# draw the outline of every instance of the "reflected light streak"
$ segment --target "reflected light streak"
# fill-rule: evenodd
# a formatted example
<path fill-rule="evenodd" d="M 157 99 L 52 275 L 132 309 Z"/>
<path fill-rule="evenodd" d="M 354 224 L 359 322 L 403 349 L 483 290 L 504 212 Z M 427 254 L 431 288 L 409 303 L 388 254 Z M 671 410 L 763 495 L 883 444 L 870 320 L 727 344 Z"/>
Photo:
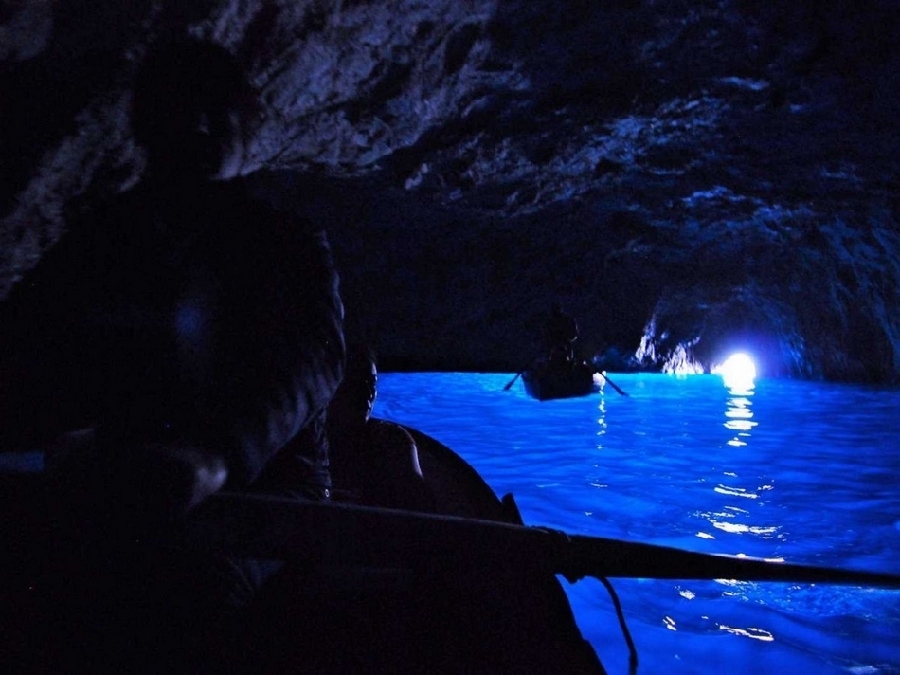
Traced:
<path fill-rule="evenodd" d="M 774 641 L 774 635 L 770 632 L 766 630 L 758 628 L 749 628 L 745 629 L 732 627 L 722 624 L 717 624 L 720 630 L 724 630 L 735 635 L 737 635 L 766 642 L 770 642 Z"/>
<path fill-rule="evenodd" d="M 598 409 L 598 417 L 597 422 L 599 429 L 595 434 L 599 437 L 604 436 L 607 430 L 605 402 L 605 399 L 602 395 L 599 400 Z M 597 448 L 602 450 L 602 445 L 598 437 Z"/>
<path fill-rule="evenodd" d="M 736 523 L 716 521 L 711 521 L 712 526 L 725 532 L 735 534 L 751 534 L 763 536 L 776 534 L 779 530 L 779 526 L 753 526 L 740 523 Z"/>
<path fill-rule="evenodd" d="M 745 399 L 731 399 L 730 403 L 735 406 L 726 411 L 726 417 L 750 419 L 754 414 L 749 409 L 749 400 Z"/>
<path fill-rule="evenodd" d="M 755 367 L 752 361 L 745 354 L 735 354 L 723 364 L 712 372 L 722 374 L 724 383 L 732 396 L 727 401 L 725 428 L 736 433 L 727 443 L 730 447 L 745 447 L 751 431 L 758 423 L 750 421 L 754 415 L 751 409 L 752 402 L 751 398 L 754 388 Z"/>
<path fill-rule="evenodd" d="M 735 496 L 750 499 L 756 499 L 760 496 L 754 492 L 751 492 L 743 488 L 732 487 L 720 484 L 713 488 L 713 490 L 718 493 L 730 496 Z"/>
<path fill-rule="evenodd" d="M 707 521 L 713 528 L 712 532 L 718 531 L 738 535 L 750 535 L 766 539 L 777 538 L 782 538 L 782 526 L 777 524 L 773 525 L 765 525 L 751 524 L 747 522 L 752 516 L 751 510 L 735 506 L 725 506 L 722 511 L 708 512 L 696 512 L 694 515 Z M 757 492 L 769 490 L 773 487 L 767 484 L 759 487 L 756 492 L 736 487 L 731 487 L 720 484 L 713 489 L 716 493 L 732 496 L 741 497 L 751 500 L 756 500 L 760 496 Z M 711 532 L 701 533 L 694 535 L 703 538 L 713 539 L 716 537 Z"/>

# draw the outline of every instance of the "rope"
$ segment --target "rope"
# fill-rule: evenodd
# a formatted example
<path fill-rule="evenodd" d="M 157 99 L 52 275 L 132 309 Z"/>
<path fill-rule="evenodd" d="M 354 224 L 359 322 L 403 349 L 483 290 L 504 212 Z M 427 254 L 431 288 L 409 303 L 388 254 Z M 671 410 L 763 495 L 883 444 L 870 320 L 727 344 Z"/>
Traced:
<path fill-rule="evenodd" d="M 635 675 L 638 667 L 638 654 L 629 630 L 626 624 L 620 601 L 613 587 L 607 578 L 599 575 L 589 575 L 593 576 L 601 582 L 607 590 L 613 602 L 622 632 L 629 649 L 629 675 Z"/>
<path fill-rule="evenodd" d="M 579 573 L 571 571 L 581 568 L 576 564 L 572 539 L 566 532 L 546 527 L 534 527 L 556 539 L 556 552 L 565 559 L 569 558 L 562 564 L 562 568 L 569 571 L 562 574 L 570 583 L 576 583 L 579 579 L 589 576 L 596 578 L 604 585 L 612 600 L 623 636 L 629 649 L 629 675 L 636 675 L 638 664 L 638 656 L 636 648 L 625 620 L 621 604 L 616 591 L 606 577 L 599 575 L 587 573 Z"/>

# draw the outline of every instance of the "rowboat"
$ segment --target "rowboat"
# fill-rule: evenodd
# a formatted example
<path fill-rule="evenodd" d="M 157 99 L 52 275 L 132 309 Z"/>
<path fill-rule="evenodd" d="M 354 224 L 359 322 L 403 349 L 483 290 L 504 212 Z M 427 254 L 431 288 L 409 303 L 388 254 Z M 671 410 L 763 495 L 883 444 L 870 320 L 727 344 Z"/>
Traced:
<path fill-rule="evenodd" d="M 480 524 L 500 530 L 524 527 L 512 498 L 499 499 L 475 469 L 449 448 L 419 430 L 405 427 L 416 441 L 422 473 L 436 500 L 436 515 L 336 504 L 287 504 L 269 500 L 239 506 L 227 496 L 212 501 L 196 517 L 190 540 L 247 547 L 246 553 L 260 555 L 282 550 L 288 556 L 299 544 L 273 530 L 271 522 L 293 522 L 298 534 L 326 526 L 342 543 L 337 555 L 319 549 L 315 567 L 328 570 L 315 592 L 284 575 L 266 589 L 265 597 L 254 610 L 253 625 L 266 625 L 262 641 L 258 631 L 238 642 L 241 664 L 267 672 L 280 672 L 280 663 L 314 664 L 307 672 L 460 673 L 605 673 L 600 660 L 577 626 L 562 584 L 551 571 L 508 548 L 492 549 L 497 540 L 493 534 L 470 539 L 454 528 Z M 234 509 L 259 526 L 251 537 L 218 530 L 210 524 L 233 522 Z M 329 512 L 306 516 L 300 512 L 307 506 L 314 510 L 323 505 Z M 292 626 L 306 626 L 308 633 L 301 641 Z M 323 653 L 322 644 L 340 645 Z"/>
<path fill-rule="evenodd" d="M 522 377 L 526 393 L 530 396 L 541 401 L 553 399 L 579 397 L 598 392 L 602 389 L 604 379 L 596 373 L 596 368 L 584 361 L 550 361 L 546 359 L 540 359 L 522 373 Z"/>
<path fill-rule="evenodd" d="M 772 562 L 741 556 L 718 556 L 623 540 L 573 535 L 523 523 L 511 494 L 499 499 L 475 469 L 436 439 L 407 426 L 417 445 L 423 476 L 436 497 L 435 514 L 239 493 L 217 493 L 195 508 L 185 521 L 149 541 L 119 541 L 86 551 L 77 531 L 61 541 L 44 536 L 53 525 L 29 519 L 28 494 L 40 490 L 39 477 L 3 476 L 2 504 L 8 517 L 0 522 L 4 555 L 0 560 L 0 611 L 5 630 L 0 633 L 0 668 L 5 672 L 244 672 L 265 673 L 348 672 L 437 673 L 482 672 L 604 673 L 602 663 L 577 626 L 558 576 L 573 584 L 586 576 L 597 577 L 612 593 L 607 577 L 842 583 L 900 589 L 900 576 Z M 221 620 L 207 623 L 190 599 L 197 586 L 209 583 L 209 559 L 254 562 L 257 569 L 278 568 L 252 600 Z M 79 552 L 67 560 L 81 563 L 57 568 L 51 562 L 61 546 Z M 614 593 L 613 601 L 636 667 L 636 654 Z"/>
<path fill-rule="evenodd" d="M 187 520 L 153 542 L 111 542 L 108 550 L 70 554 L 65 548 L 82 545 L 76 540 L 51 541 L 39 535 L 29 543 L 30 531 L 47 531 L 46 524 L 31 518 L 23 506 L 29 495 L 41 493 L 41 475 L 34 472 L 3 476 L 2 500 L 12 516 L 0 525 L 0 543 L 8 555 L 0 564 L 0 620 L 17 628 L 0 632 L 0 668 L 5 672 L 160 672 L 349 673 L 353 672 L 430 673 L 488 672 L 604 673 L 602 663 L 577 626 L 562 585 L 553 572 L 506 547 L 484 554 L 498 540 L 496 533 L 456 546 L 453 528 L 482 523 L 502 531 L 524 527 L 511 495 L 501 501 L 474 468 L 449 448 L 421 431 L 406 427 L 416 441 L 422 472 L 435 499 L 435 513 L 423 514 L 351 504 L 309 502 L 242 493 L 220 493 L 195 509 Z M 190 597 L 225 555 L 251 571 L 279 566 L 250 602 L 225 620 L 206 621 Z M 184 586 L 184 596 L 170 598 L 169 579 Z M 45 562 L 55 555 L 66 562 L 59 567 Z M 410 518 L 420 532 L 406 532 Z"/>

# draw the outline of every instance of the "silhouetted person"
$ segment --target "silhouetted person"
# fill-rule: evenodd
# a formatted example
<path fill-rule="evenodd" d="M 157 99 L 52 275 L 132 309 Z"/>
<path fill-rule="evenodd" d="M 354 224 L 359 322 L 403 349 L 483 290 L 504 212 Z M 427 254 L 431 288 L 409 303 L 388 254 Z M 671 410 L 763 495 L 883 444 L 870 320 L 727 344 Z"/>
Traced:
<path fill-rule="evenodd" d="M 434 499 L 426 485 L 419 462 L 417 446 L 411 435 L 400 425 L 371 416 L 377 392 L 377 369 L 374 356 L 366 347 L 358 344 L 349 348 L 345 376 L 328 410 L 327 426 L 331 452 L 331 461 L 338 498 L 376 506 L 424 511 L 434 511 Z"/>
<path fill-rule="evenodd" d="M 563 362 L 574 363 L 574 344 L 579 336 L 579 331 L 577 323 L 574 318 L 565 313 L 559 303 L 554 303 L 549 316 L 544 326 L 543 335 L 543 343 L 546 356 L 550 364 Z"/>
<path fill-rule="evenodd" d="M 88 443 L 79 443 L 54 473 L 48 522 L 61 523 L 60 536 L 70 532 L 75 550 L 90 552 L 49 573 L 48 583 L 61 583 L 60 601 L 47 591 L 47 612 L 37 615 L 38 626 L 57 613 L 61 622 L 88 617 L 95 622 L 92 635 L 135 660 L 144 651 L 126 642 L 142 632 L 139 618 L 132 633 L 118 624 L 126 618 L 142 617 L 179 633 L 180 621 L 192 622 L 199 610 L 192 598 L 214 598 L 217 591 L 198 587 L 213 582 L 198 562 L 198 575 L 187 574 L 183 555 L 144 547 L 144 534 L 166 524 L 222 486 L 247 489 L 279 451 L 287 453 L 292 491 L 310 498 L 327 498 L 331 486 L 321 418 L 343 374 L 343 307 L 325 233 L 252 197 L 240 177 L 246 146 L 258 124 L 259 108 L 241 70 L 225 49 L 210 44 L 186 43 L 152 52 L 141 66 L 135 83 L 132 118 L 135 140 L 146 149 L 148 165 L 142 182 L 102 207 L 86 210 L 5 302 L 0 350 L 0 449 L 35 448 L 61 433 L 94 428 Z M 310 428 L 312 441 L 285 449 L 290 439 Z M 67 573 L 83 582 L 71 591 L 64 586 Z M 119 613 L 130 604 L 144 614 Z M 146 655 L 167 653 L 145 644 Z M 105 585 L 111 570 L 118 579 Z"/>
<path fill-rule="evenodd" d="M 225 467 L 231 487 L 249 486 L 268 461 L 294 436 L 324 411 L 341 377 L 343 353 L 342 306 L 325 233 L 250 196 L 238 174 L 244 162 L 244 148 L 260 114 L 241 70 L 224 49 L 210 44 L 190 43 L 151 53 L 136 76 L 132 119 L 136 141 L 147 149 L 148 167 L 142 183 L 107 206 L 84 215 L 9 297 L 14 328 L 9 353 L 0 368 L 3 385 L 2 431 L 20 444 L 31 444 L 74 428 L 97 427 L 101 442 L 114 456 L 133 455 L 120 467 L 126 474 L 131 461 L 187 465 L 172 487 L 176 510 L 203 497 L 189 479 L 197 465 L 190 455 L 209 457 L 201 464 Z M 311 492 L 323 497 L 328 490 L 327 457 L 303 457 Z M 181 445 L 197 449 L 180 453 Z"/>

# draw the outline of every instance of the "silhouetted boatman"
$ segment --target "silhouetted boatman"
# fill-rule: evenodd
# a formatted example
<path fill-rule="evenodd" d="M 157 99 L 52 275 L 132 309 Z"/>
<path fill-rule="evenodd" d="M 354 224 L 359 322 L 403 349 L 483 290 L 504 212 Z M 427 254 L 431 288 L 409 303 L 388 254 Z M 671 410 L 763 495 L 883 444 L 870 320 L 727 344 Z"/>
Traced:
<path fill-rule="evenodd" d="M 343 311 L 329 247 L 323 231 L 252 198 L 239 175 L 260 114 L 256 98 L 229 52 L 214 45 L 188 42 L 150 53 L 137 74 L 132 110 L 133 135 L 147 153 L 146 175 L 135 188 L 99 208 L 86 209 L 4 302 L 0 348 L 0 450 L 38 447 L 61 434 L 84 428 L 96 430 L 53 471 L 50 523 L 62 523 L 54 537 L 70 535 L 76 548 L 95 547 L 97 552 L 64 562 L 46 577 L 63 588 L 58 600 L 50 590 L 35 606 L 34 624 L 53 632 L 52 621 L 94 620 L 90 635 L 115 652 L 141 632 L 141 621 L 165 617 L 173 632 L 195 612 L 190 600 L 199 583 L 214 583 L 207 574 L 189 575 L 177 553 L 163 561 L 138 546 L 144 534 L 170 522 L 225 484 L 239 490 L 252 485 L 272 458 L 302 431 L 310 440 L 286 450 L 291 494 L 327 499 L 331 486 L 322 416 L 343 375 Z M 155 588 L 177 600 L 179 583 L 186 589 L 181 613 L 165 603 L 145 614 L 122 614 L 119 605 L 153 605 Z M 113 570 L 127 579 L 105 595 L 93 586 Z M 128 645 L 128 658 L 165 653 L 152 645 Z M 45 657 L 51 670 L 66 664 L 52 661 L 53 649 L 66 649 L 51 640 Z M 44 644 L 25 645 L 22 652 L 39 660 Z M 65 575 L 86 581 L 66 590 Z M 133 632 L 120 624 L 134 619 Z"/>
<path fill-rule="evenodd" d="M 544 325 L 542 338 L 546 357 L 550 364 L 569 363 L 574 363 L 574 344 L 579 336 L 579 330 L 576 320 L 564 312 L 559 303 L 553 303 L 549 317 Z"/>

